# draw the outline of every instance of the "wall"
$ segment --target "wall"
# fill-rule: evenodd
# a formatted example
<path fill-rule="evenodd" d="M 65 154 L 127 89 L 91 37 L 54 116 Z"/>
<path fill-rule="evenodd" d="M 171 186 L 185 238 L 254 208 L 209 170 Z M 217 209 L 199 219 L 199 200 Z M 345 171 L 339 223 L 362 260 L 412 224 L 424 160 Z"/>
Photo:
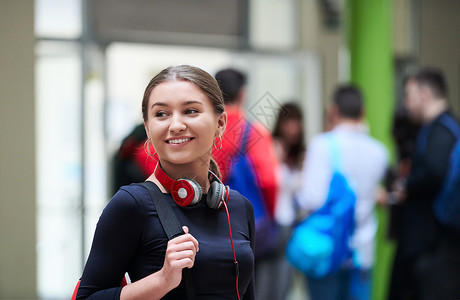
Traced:
<path fill-rule="evenodd" d="M 430 1 L 432 0 L 419 0 L 419 7 L 420 11 L 419 18 L 419 60 L 422 65 L 432 66 L 440 68 L 445 72 L 450 90 L 450 94 L 449 98 L 451 103 L 458 115 L 460 115 L 460 38 L 459 34 L 460 22 L 460 1 L 448 0 Z"/>
<path fill-rule="evenodd" d="M 317 54 L 320 60 L 321 78 L 319 82 L 321 83 L 321 105 L 324 114 L 333 92 L 339 83 L 347 82 L 348 78 L 342 75 L 348 73 L 348 67 L 346 58 L 346 54 L 343 56 L 345 48 L 344 46 L 344 31 L 340 26 L 326 26 L 324 22 L 324 13 L 321 8 L 319 1 L 299 1 L 299 23 L 300 45 L 301 49 L 311 51 Z M 343 14 L 338 19 L 339 23 L 343 21 Z"/>
<path fill-rule="evenodd" d="M 34 67 L 34 35 L 33 31 L 34 9 L 34 0 L 0 0 L 0 142 L 0 209 L 0 299 L 36 299 L 36 261 L 35 214 L 36 190 L 35 166 Z"/>

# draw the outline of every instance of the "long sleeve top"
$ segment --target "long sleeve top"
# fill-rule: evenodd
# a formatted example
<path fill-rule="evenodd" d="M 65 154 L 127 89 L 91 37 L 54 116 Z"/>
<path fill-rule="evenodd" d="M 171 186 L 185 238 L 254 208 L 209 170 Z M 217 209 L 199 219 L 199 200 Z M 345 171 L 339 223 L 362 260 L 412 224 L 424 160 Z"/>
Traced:
<path fill-rule="evenodd" d="M 133 282 L 160 270 L 163 266 L 168 239 L 161 224 L 155 207 L 147 189 L 137 183 L 123 187 L 115 194 L 102 213 L 97 225 L 92 246 L 82 277 L 77 299 L 119 299 L 121 291 L 120 283 L 126 271 Z M 197 300 L 236 299 L 236 275 L 226 212 L 209 209 L 204 200 L 192 207 L 180 207 L 175 203 L 170 194 L 165 194 L 165 199 L 172 208 L 180 224 L 188 227 L 190 233 L 198 240 L 200 251 L 196 254 L 195 263 L 191 271 L 192 281 L 194 285 Z M 235 191 L 231 191 L 228 206 L 236 255 L 239 266 L 239 292 L 242 299 L 254 299 L 254 282 L 253 278 L 254 262 L 254 218 L 252 206 L 248 200 Z M 185 285 L 181 283 L 178 287 L 169 292 L 163 299 L 186 299 Z"/>
<path fill-rule="evenodd" d="M 445 178 L 449 164 L 449 160 L 452 149 L 456 141 L 456 137 L 440 122 L 441 115 L 429 123 L 424 125 L 420 131 L 415 152 L 413 156 L 411 170 L 407 182 L 407 198 L 405 202 L 401 204 L 401 224 L 399 240 L 399 249 L 402 255 L 409 257 L 425 249 L 435 242 L 440 236 L 440 234 L 447 234 L 436 219 L 433 208 L 435 199 L 441 188 Z M 422 141 L 422 136 L 426 137 L 426 140 Z M 443 238 L 451 238 L 448 236 L 443 236 Z"/>

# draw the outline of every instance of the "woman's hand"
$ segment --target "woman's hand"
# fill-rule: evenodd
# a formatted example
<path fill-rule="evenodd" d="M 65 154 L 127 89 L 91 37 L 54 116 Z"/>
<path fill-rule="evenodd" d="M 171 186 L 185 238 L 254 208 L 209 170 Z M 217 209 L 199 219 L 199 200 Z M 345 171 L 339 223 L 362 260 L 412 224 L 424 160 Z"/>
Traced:
<path fill-rule="evenodd" d="M 123 287 L 120 297 L 121 300 L 130 299 L 160 299 L 170 291 L 175 288 L 180 284 L 182 277 L 182 268 L 193 268 L 196 254 L 199 251 L 198 242 L 189 232 L 189 228 L 183 225 L 184 234 L 173 239 L 168 242 L 166 252 L 163 269 L 133 283 Z"/>
<path fill-rule="evenodd" d="M 184 234 L 168 241 L 163 269 L 159 270 L 162 273 L 164 280 L 173 286 L 173 288 L 177 287 L 181 281 L 183 268 L 192 268 L 194 264 L 196 254 L 199 250 L 199 245 L 197 240 L 190 234 L 187 226 L 183 226 Z"/>

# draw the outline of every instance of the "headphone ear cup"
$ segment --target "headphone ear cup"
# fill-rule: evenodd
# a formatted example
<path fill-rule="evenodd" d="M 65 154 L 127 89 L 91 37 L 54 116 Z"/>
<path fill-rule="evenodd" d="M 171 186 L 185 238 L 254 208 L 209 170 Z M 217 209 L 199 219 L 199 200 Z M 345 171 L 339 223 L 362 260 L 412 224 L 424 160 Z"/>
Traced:
<path fill-rule="evenodd" d="M 202 192 L 201 186 L 197 182 L 192 179 L 188 178 L 182 178 L 174 182 L 172 190 L 172 196 L 174 200 L 178 205 L 182 206 L 186 206 L 193 205 L 199 202 L 201 198 Z"/>
<path fill-rule="evenodd" d="M 209 208 L 214 209 L 220 209 L 222 205 L 223 193 L 223 185 L 216 181 L 214 181 L 213 183 L 212 181 L 206 200 L 206 204 Z"/>

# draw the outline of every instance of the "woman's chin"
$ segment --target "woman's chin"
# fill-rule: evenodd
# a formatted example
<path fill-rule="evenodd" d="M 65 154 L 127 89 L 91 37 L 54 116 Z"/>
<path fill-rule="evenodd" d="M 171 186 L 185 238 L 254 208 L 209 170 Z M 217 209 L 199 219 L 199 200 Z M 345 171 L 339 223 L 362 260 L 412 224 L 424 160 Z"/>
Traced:
<path fill-rule="evenodd" d="M 204 164 L 209 165 L 209 162 L 211 157 L 211 153 L 207 153 L 209 152 L 199 155 L 191 155 L 189 152 L 188 154 L 184 153 L 174 153 L 176 154 L 168 153 L 162 160 L 168 163 L 178 165 L 188 165 L 193 163 L 194 165 L 199 164 Z"/>

